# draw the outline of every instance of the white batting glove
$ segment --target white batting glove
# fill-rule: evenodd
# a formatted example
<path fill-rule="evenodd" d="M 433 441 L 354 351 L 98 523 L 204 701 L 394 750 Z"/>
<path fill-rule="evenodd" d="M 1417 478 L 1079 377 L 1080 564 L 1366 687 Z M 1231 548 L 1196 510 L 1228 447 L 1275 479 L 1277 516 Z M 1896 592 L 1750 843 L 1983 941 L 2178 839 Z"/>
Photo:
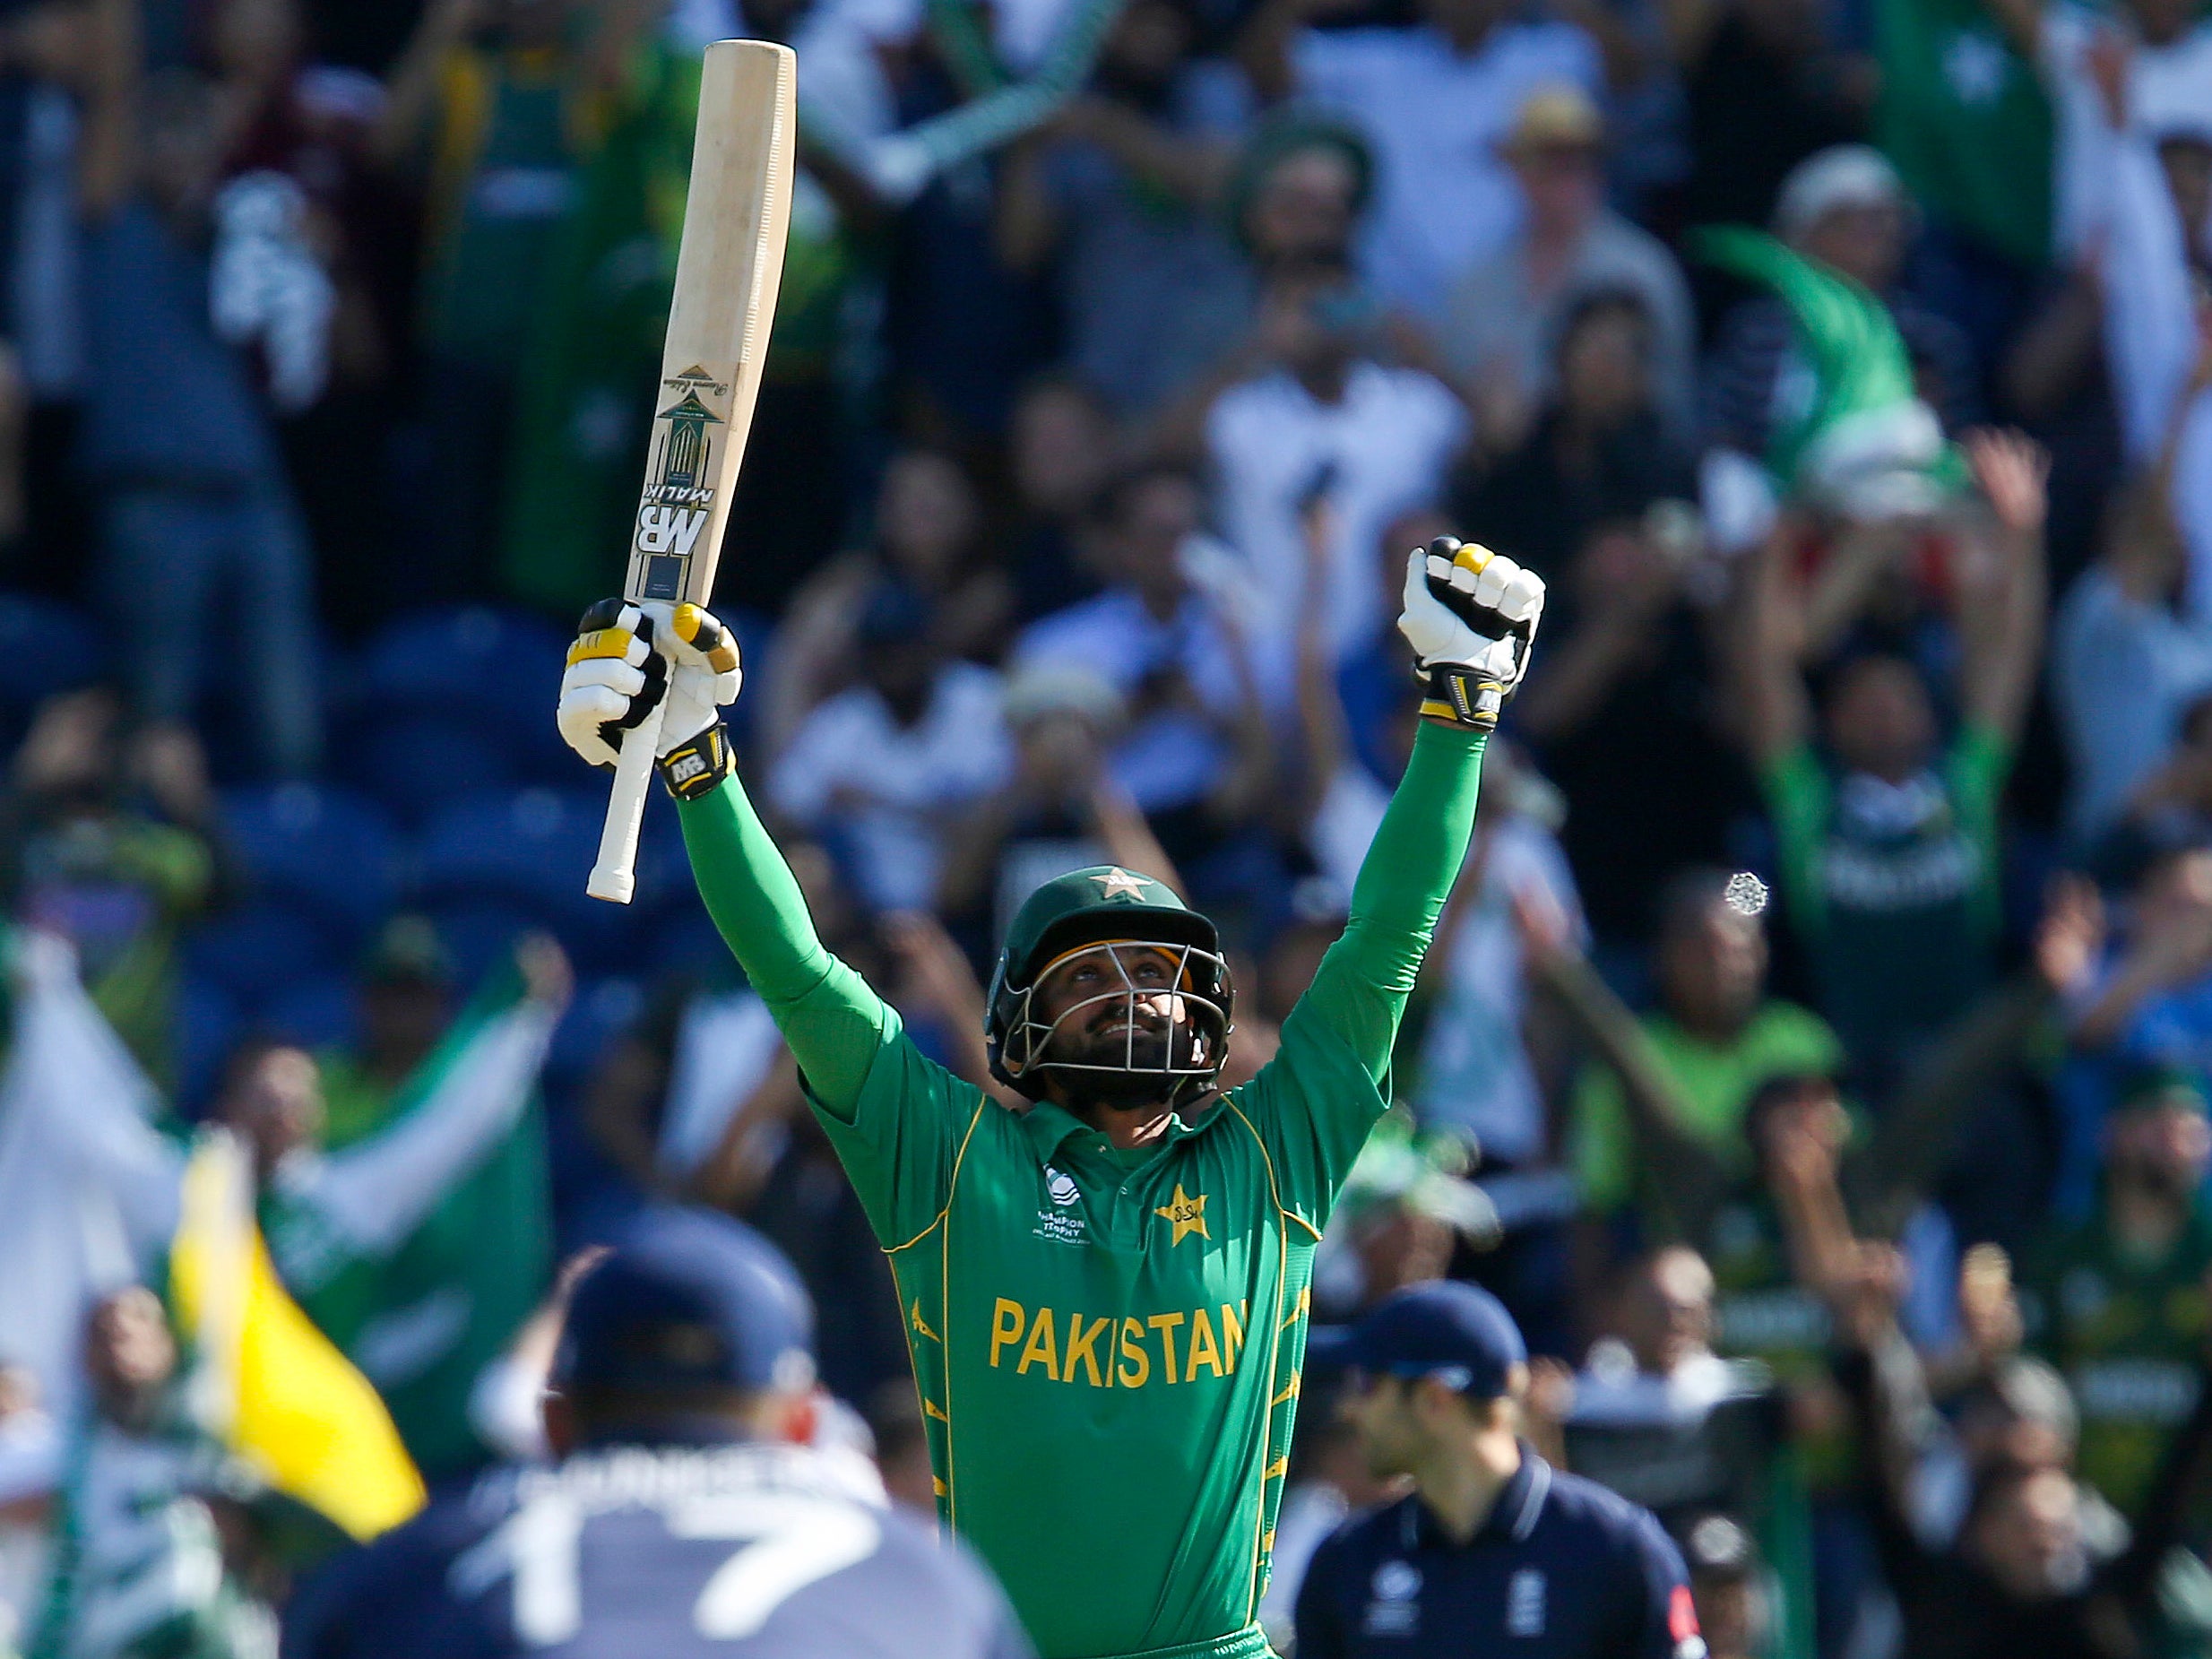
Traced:
<path fill-rule="evenodd" d="M 1484 548 L 1443 538 L 1409 554 L 1399 629 L 1413 647 L 1430 687 L 1421 713 L 1490 730 L 1525 674 L 1544 600 L 1544 583 L 1532 572 Z"/>
<path fill-rule="evenodd" d="M 608 768 L 615 765 L 623 732 L 635 728 L 665 698 L 669 705 L 661 728 L 656 756 L 663 758 L 719 724 L 721 708 L 736 700 L 743 675 L 735 636 L 726 626 L 699 606 L 608 600 L 586 611 L 568 653 L 556 720 L 564 740 L 590 764 Z"/>

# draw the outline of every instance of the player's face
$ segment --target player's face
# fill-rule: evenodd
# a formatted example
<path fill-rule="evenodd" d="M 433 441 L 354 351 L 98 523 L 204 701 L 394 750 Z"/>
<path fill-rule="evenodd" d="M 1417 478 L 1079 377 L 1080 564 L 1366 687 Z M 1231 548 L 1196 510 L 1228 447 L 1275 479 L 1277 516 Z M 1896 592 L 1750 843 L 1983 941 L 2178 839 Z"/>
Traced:
<path fill-rule="evenodd" d="M 1355 1371 L 1347 1378 L 1339 1403 L 1339 1414 L 1354 1428 L 1369 1474 L 1377 1480 L 1389 1480 L 1412 1473 L 1420 1456 L 1423 1441 L 1404 1378 Z"/>
<path fill-rule="evenodd" d="M 1047 1060 L 1134 1071 L 1165 1071 L 1172 1049 L 1188 1046 L 1175 1041 L 1177 1030 L 1188 1028 L 1189 1010 L 1179 990 L 1182 968 L 1176 954 L 1160 946 L 1110 941 L 1071 955 L 1047 970 L 1035 990 L 1033 1019 L 1053 1030 L 1043 1053 Z"/>

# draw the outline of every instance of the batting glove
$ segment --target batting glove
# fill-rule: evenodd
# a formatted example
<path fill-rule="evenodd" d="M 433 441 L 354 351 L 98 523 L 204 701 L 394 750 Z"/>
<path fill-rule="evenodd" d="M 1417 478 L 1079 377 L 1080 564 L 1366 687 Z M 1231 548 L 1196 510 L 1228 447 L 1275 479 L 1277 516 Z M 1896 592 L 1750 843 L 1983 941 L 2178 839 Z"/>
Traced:
<path fill-rule="evenodd" d="M 608 600 L 588 609 L 568 652 L 556 720 L 564 740 L 592 765 L 612 767 L 625 731 L 636 728 L 665 697 L 667 705 L 656 754 L 666 764 L 679 749 L 695 750 L 709 734 L 720 736 L 720 708 L 735 701 L 743 678 L 735 636 L 726 626 L 699 606 Z"/>
<path fill-rule="evenodd" d="M 1525 671 L 1544 597 L 1544 583 L 1532 572 L 1486 549 L 1442 537 L 1409 555 L 1399 629 L 1413 646 L 1429 688 L 1421 713 L 1484 730 L 1494 730 L 1504 704 L 1511 698 Z"/>

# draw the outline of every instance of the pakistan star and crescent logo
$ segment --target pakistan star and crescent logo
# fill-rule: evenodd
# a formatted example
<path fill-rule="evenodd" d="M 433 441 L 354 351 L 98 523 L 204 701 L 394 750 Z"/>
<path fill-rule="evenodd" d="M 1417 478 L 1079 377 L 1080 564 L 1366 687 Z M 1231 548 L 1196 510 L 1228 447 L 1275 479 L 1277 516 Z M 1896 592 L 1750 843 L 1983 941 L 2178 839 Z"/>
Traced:
<path fill-rule="evenodd" d="M 1171 1203 L 1155 1210 L 1154 1214 L 1169 1221 L 1172 1226 L 1171 1245 L 1179 1243 L 1188 1234 L 1195 1231 L 1200 1238 L 1211 1240 L 1205 1219 L 1205 1196 L 1202 1194 L 1194 1197 L 1186 1194 L 1179 1182 L 1175 1187 Z"/>
<path fill-rule="evenodd" d="M 1089 877 L 1102 886 L 1102 897 L 1110 898 L 1122 894 L 1142 900 L 1148 883 L 1145 878 L 1116 867 L 1103 873 Z"/>

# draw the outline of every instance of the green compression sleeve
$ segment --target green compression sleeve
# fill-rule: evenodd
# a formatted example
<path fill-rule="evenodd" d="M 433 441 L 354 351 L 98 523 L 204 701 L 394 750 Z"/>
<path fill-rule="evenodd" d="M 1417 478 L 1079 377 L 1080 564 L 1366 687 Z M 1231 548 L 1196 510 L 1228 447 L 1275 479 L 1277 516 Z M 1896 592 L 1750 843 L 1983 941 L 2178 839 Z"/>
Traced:
<path fill-rule="evenodd" d="M 1355 879 L 1348 923 L 1295 1012 L 1337 1024 L 1378 1084 L 1387 1075 L 1398 1024 L 1444 907 L 1465 862 L 1474 820 L 1486 733 L 1425 720 L 1420 725 L 1404 776 L 1394 793 Z"/>
<path fill-rule="evenodd" d="M 817 933 L 797 881 L 735 775 L 696 800 L 678 802 L 678 814 L 699 893 L 719 932 L 773 1017 L 817 1101 L 833 1114 L 850 1122 L 876 1054 L 901 1031 L 897 1015 L 854 970 L 829 952 Z"/>

